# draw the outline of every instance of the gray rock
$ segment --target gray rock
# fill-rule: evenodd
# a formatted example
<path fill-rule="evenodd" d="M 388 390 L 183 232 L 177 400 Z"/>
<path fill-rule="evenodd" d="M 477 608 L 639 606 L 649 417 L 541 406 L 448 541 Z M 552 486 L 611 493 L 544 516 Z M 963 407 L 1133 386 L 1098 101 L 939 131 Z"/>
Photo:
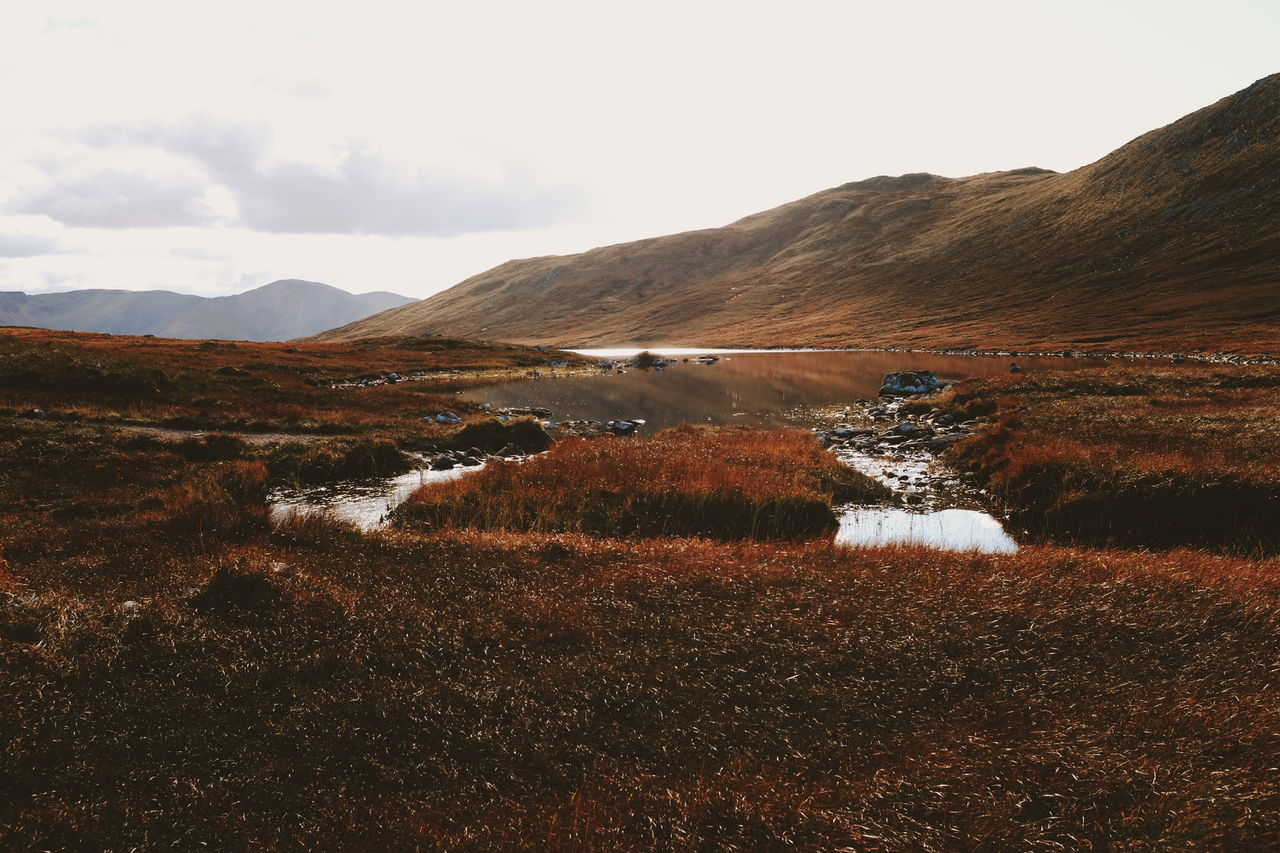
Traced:
<path fill-rule="evenodd" d="M 937 436 L 929 440 L 928 445 L 929 450 L 936 453 L 943 450 L 966 437 L 965 434 L 958 433 L 941 436 Z"/>
<path fill-rule="evenodd" d="M 433 460 L 429 468 L 434 471 L 449 470 L 455 467 L 455 461 L 451 458 L 444 455 Z"/>
<path fill-rule="evenodd" d="M 883 396 L 901 397 L 917 394 L 929 394 L 940 390 L 941 385 L 933 372 L 923 370 L 890 373 L 885 376 L 879 394 Z"/>
<path fill-rule="evenodd" d="M 435 419 L 438 423 L 445 424 L 457 424 L 462 422 L 462 418 L 451 412 L 446 411 L 436 415 Z"/>

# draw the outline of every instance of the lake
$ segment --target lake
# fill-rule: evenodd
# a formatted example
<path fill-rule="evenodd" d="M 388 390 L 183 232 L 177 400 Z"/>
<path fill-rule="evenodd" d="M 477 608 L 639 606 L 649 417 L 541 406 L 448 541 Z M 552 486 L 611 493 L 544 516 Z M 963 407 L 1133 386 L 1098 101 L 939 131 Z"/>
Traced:
<path fill-rule="evenodd" d="M 1014 360 L 1028 372 L 1046 369 L 1083 369 L 1102 365 L 1104 360 L 1091 358 L 966 356 L 872 351 L 788 351 L 657 350 L 653 353 L 678 358 L 667 370 L 629 370 L 622 374 L 553 377 L 547 370 L 543 379 L 518 381 L 475 389 L 467 395 L 499 407 L 543 406 L 552 410 L 552 420 L 581 420 L 646 419 L 646 433 L 682 423 L 736 423 L 764 427 L 813 426 L 816 411 L 844 406 L 859 399 L 875 399 L 886 373 L 904 370 L 933 370 L 942 380 L 1005 374 Z M 723 360 L 707 365 L 677 360 L 705 352 L 720 353 Z M 637 350 L 583 350 L 584 354 L 612 357 L 632 356 Z"/>

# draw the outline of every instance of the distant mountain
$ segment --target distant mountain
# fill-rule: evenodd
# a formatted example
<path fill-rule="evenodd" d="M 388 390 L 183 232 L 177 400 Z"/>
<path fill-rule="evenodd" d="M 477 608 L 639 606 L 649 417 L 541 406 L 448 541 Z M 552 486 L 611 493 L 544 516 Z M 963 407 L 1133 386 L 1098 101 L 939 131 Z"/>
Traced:
<path fill-rule="evenodd" d="M 278 341 L 304 336 L 415 301 L 387 291 L 355 294 L 321 283 L 283 279 L 236 295 L 209 298 L 162 291 L 84 290 L 32 295 L 19 292 L 0 292 L 0 325 L 19 325 L 53 329 L 138 335 L 145 334 L 176 338 L 212 338 L 257 341 Z"/>
<path fill-rule="evenodd" d="M 1280 349 L 1280 75 L 1274 75 L 1163 128 L 1150 132 L 1091 165 L 1063 174 L 1032 168 L 953 179 L 924 174 L 874 178 L 841 186 L 722 227 L 600 248 L 580 254 L 510 261 L 431 297 L 319 335 L 316 340 L 434 333 L 566 346 L 627 344 L 881 346 L 919 347 Z"/>

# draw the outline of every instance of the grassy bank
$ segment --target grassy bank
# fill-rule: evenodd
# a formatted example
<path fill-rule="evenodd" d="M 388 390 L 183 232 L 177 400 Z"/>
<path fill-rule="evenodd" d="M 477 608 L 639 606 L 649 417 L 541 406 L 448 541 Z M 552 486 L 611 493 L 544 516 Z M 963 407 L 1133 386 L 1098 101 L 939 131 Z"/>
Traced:
<path fill-rule="evenodd" d="M 452 527 L 491 530 L 589 533 L 610 536 L 704 536 L 723 539 L 760 538 L 810 538 L 829 534 L 837 527 L 832 501 L 872 501 L 888 496 L 887 488 L 839 463 L 806 432 L 682 427 L 664 431 L 650 438 L 622 440 L 563 440 L 543 455 L 523 463 L 497 463 L 468 478 L 423 486 L 394 513 L 400 525 L 430 528 Z"/>
<path fill-rule="evenodd" d="M 44 420 L 128 423 L 189 429 L 375 436 L 413 442 L 450 432 L 424 419 L 447 409 L 463 416 L 479 412 L 477 405 L 460 400 L 456 393 L 503 375 L 522 375 L 555 357 L 580 366 L 588 361 L 572 353 L 542 352 L 533 348 L 444 338 L 394 338 L 338 344 L 193 341 L 6 328 L 0 330 L 0 416 L 40 410 Z M 335 388 L 329 385 L 384 377 L 390 373 L 422 373 L 427 380 Z"/>
<path fill-rule="evenodd" d="M 1014 522 L 1039 536 L 1069 542 L 1139 546 L 1203 545 L 1244 551 L 1280 549 L 1280 371 L 1270 367 L 1239 368 L 1128 366 L 1068 373 L 1032 373 L 964 383 L 934 403 L 962 417 L 992 415 L 994 425 L 952 450 L 950 459 L 976 473 L 1011 511 Z"/>
<path fill-rule="evenodd" d="M 1264 849 L 1280 843 L 1280 783 L 1272 767 L 1280 742 L 1273 662 L 1280 656 L 1280 566 L 1181 552 L 1161 557 L 1036 548 L 1004 557 L 780 545 L 475 533 L 364 537 L 314 521 L 245 543 L 219 545 L 124 578 L 99 565 L 93 591 L 77 592 L 15 565 L 16 591 L 0 598 L 0 694 L 7 795 L 0 803 L 0 840 L 10 848 L 153 848 L 201 843 L 214 848 L 528 850 Z"/>

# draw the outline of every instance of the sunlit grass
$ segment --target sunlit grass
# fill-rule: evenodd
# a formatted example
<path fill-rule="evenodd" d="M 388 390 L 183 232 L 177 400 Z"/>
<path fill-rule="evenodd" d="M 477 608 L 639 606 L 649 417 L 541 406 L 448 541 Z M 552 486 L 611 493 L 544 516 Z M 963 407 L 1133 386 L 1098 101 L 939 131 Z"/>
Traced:
<path fill-rule="evenodd" d="M 398 524 L 429 527 L 466 527 L 493 530 L 593 533 L 614 536 L 709 536 L 715 538 L 807 538 L 829 534 L 838 526 L 831 505 L 833 501 L 884 499 L 887 489 L 839 463 L 806 432 L 680 427 L 643 439 L 561 440 L 547 453 L 523 463 L 496 463 L 468 478 L 424 485 L 395 512 Z"/>
<path fill-rule="evenodd" d="M 994 425 L 955 449 L 951 458 L 977 472 L 1012 511 L 1017 521 L 1037 533 L 1080 541 L 1159 545 L 1200 543 L 1246 551 L 1280 546 L 1280 370 L 1272 368 L 1224 368 L 1114 367 L 1104 370 L 1035 374 L 966 383 L 940 400 L 940 404 L 965 416 L 977 410 L 996 414 Z"/>

